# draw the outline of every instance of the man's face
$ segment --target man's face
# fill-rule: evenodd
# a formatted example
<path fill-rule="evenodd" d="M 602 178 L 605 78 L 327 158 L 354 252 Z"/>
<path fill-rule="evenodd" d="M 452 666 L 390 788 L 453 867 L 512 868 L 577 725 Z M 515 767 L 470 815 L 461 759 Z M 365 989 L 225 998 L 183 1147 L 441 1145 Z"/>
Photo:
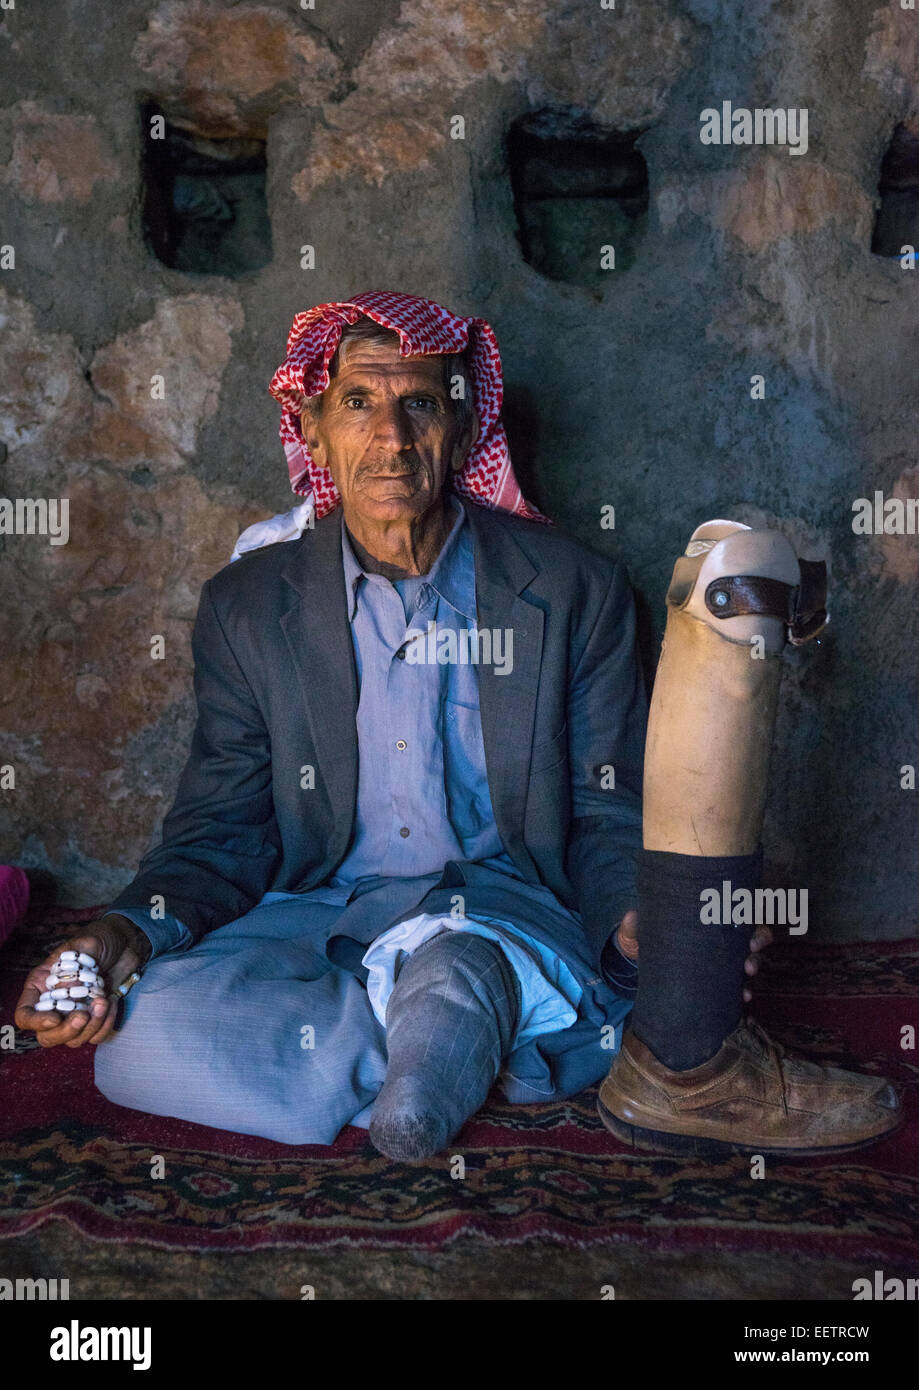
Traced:
<path fill-rule="evenodd" d="M 357 342 L 345 345 L 338 371 L 323 396 L 321 413 L 315 419 L 305 407 L 301 414 L 302 431 L 316 463 L 328 468 L 342 498 L 345 515 L 368 525 L 412 519 L 425 513 L 438 499 L 449 470 L 461 468 L 474 437 L 476 426 L 463 435 L 454 417 L 453 403 L 443 380 L 442 360 L 436 356 L 399 357 L 398 345 Z"/>

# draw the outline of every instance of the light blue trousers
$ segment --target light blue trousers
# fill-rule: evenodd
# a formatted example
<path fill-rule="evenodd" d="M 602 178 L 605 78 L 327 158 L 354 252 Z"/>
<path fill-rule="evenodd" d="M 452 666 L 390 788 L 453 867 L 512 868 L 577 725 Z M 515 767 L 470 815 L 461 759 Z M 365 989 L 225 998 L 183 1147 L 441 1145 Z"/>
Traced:
<path fill-rule="evenodd" d="M 269 893 L 250 912 L 206 935 L 191 948 L 172 951 L 153 959 L 126 999 L 121 1029 L 95 1049 L 95 1085 L 113 1104 L 294 1145 L 332 1143 L 345 1124 L 366 1128 L 387 1069 L 386 1034 L 363 984 L 347 970 L 327 959 L 325 944 L 342 923 L 342 905 L 322 902 L 303 894 Z M 519 906 L 514 916 L 520 930 L 542 954 L 546 979 L 551 958 L 576 990 L 583 989 L 576 1027 L 551 1008 L 529 1043 L 525 1028 L 502 1076 L 501 1087 L 512 1101 L 550 1100 L 574 1093 L 605 1075 L 631 1004 L 592 978 L 572 918 L 549 899 L 537 909 L 519 888 Z M 557 957 L 528 932 L 538 920 L 560 922 Z M 535 978 L 514 967 L 527 999 Z M 578 986 L 566 973 L 565 961 L 580 974 Z"/>
<path fill-rule="evenodd" d="M 323 942 L 342 909 L 287 895 L 272 894 L 242 917 L 205 936 L 191 948 L 155 957 L 126 998 L 121 1029 L 95 1049 L 95 1083 L 104 1096 L 121 1106 L 290 1144 L 327 1144 L 373 1102 L 383 1083 L 386 1066 L 385 1031 L 376 1020 L 365 989 L 354 976 L 327 961 Z"/>

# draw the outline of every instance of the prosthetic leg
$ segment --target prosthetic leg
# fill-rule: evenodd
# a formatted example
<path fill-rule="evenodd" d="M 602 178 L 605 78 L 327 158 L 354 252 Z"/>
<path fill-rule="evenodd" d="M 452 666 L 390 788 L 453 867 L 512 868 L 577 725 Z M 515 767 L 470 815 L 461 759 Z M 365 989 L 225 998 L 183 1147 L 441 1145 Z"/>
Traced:
<path fill-rule="evenodd" d="M 756 531 L 731 521 L 715 520 L 698 527 L 675 567 L 667 596 L 668 616 L 649 717 L 644 776 L 643 848 L 638 861 L 639 953 L 638 987 L 630 1027 L 598 1098 L 601 1119 L 616 1136 L 637 1147 L 692 1154 L 732 1151 L 814 1155 L 860 1147 L 895 1129 L 902 1117 L 896 1093 L 887 1082 L 790 1057 L 743 1013 L 744 963 L 754 928 L 703 910 L 702 903 L 729 902 L 734 891 L 759 887 L 762 859 L 760 843 L 783 648 L 813 639 L 826 624 L 824 564 L 798 559 L 791 544 L 777 531 Z"/>

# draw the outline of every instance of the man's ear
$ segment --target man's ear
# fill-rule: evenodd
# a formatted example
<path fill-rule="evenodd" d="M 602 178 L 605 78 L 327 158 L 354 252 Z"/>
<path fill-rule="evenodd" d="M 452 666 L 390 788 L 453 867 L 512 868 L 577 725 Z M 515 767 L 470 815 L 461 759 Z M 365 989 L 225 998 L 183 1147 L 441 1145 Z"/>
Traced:
<path fill-rule="evenodd" d="M 459 472 L 463 468 L 469 453 L 479 437 L 480 428 L 477 414 L 473 410 L 470 421 L 465 427 L 454 449 L 452 464 L 453 472 Z"/>
<path fill-rule="evenodd" d="M 301 408 L 299 415 L 301 434 L 308 447 L 315 462 L 320 466 L 324 466 L 320 455 L 324 451 L 317 431 L 315 419 L 309 407 L 306 403 Z"/>

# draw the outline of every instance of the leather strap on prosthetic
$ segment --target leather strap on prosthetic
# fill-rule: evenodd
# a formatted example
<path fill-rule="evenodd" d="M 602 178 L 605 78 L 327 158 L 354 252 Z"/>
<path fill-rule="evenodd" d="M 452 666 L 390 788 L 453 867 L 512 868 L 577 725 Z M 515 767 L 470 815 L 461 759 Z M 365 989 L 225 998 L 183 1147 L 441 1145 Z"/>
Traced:
<path fill-rule="evenodd" d="M 644 770 L 643 850 L 639 855 L 640 969 L 632 1028 L 663 1064 L 683 1070 L 707 1061 L 741 1019 L 744 963 L 753 929 L 701 923 L 701 892 L 730 880 L 733 889 L 759 887 L 762 859 L 760 843 L 784 646 L 810 640 L 826 625 L 824 564 L 798 560 L 791 543 L 778 531 L 756 531 L 731 521 L 713 520 L 699 527 L 676 563 L 667 596 L 668 617 L 650 708 Z"/>

